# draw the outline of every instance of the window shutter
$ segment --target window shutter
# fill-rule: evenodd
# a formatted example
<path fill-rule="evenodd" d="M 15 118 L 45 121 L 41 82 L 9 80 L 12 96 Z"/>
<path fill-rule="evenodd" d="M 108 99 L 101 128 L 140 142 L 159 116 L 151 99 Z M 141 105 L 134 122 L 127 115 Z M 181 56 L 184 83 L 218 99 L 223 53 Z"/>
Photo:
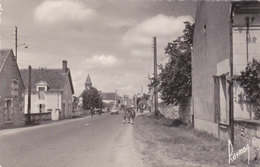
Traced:
<path fill-rule="evenodd" d="M 220 104 L 219 89 L 219 77 L 217 76 L 213 76 L 214 80 L 214 98 L 215 104 L 214 102 L 215 116 L 215 123 L 219 123 L 220 119 Z"/>

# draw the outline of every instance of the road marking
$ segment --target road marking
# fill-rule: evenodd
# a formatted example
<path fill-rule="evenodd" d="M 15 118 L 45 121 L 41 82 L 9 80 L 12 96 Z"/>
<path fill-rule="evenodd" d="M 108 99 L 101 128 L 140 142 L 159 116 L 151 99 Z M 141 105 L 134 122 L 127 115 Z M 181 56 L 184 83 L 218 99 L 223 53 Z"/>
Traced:
<path fill-rule="evenodd" d="M 94 125 L 92 124 L 85 124 L 86 126 L 90 125 Z"/>

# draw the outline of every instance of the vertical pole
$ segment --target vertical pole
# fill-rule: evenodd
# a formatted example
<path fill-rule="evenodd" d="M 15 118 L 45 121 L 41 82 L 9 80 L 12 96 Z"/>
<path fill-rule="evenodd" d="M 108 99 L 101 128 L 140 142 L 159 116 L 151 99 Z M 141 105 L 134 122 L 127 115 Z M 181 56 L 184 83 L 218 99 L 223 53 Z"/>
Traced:
<path fill-rule="evenodd" d="M 28 113 L 27 111 L 28 117 L 28 124 L 31 124 L 31 67 L 29 64 L 28 71 Z"/>
<path fill-rule="evenodd" d="M 152 94 L 151 100 L 152 98 L 151 103 L 151 111 L 149 112 L 154 112 L 154 95 Z"/>
<path fill-rule="evenodd" d="M 154 42 L 154 77 L 156 81 L 157 79 L 157 50 L 156 37 L 153 38 Z M 154 106 L 155 116 L 158 116 L 158 93 L 157 86 L 155 86 L 154 91 Z"/>
<path fill-rule="evenodd" d="M 249 17 L 247 17 L 245 18 L 246 24 L 246 28 L 247 26 L 246 33 L 246 48 L 247 60 L 247 64 L 249 59 L 248 48 L 248 44 L 249 30 Z"/>
<path fill-rule="evenodd" d="M 231 82 L 229 86 L 230 98 L 230 102 L 228 103 L 230 103 L 229 107 L 230 111 L 229 114 L 230 112 L 230 139 L 232 144 L 234 145 L 234 101 L 233 82 Z M 234 77 L 233 76 L 233 25 L 231 20 L 230 22 L 230 78 Z M 247 56 L 247 61 L 248 59 L 248 54 Z"/>
<path fill-rule="evenodd" d="M 0 4 L 0 26 L 1 24 L 1 18 L 2 6 L 0 2 Z M 2 35 L 0 33 L 0 50 L 2 48 L 1 45 L 1 37 Z"/>
<path fill-rule="evenodd" d="M 15 26 L 15 57 L 17 62 L 17 46 L 18 48 L 17 41 L 17 30 L 18 28 L 19 27 Z"/>
<path fill-rule="evenodd" d="M 118 107 L 117 100 L 118 102 L 117 95 L 117 90 L 115 90 L 115 98 L 116 102 L 115 100 L 115 106 Z"/>
<path fill-rule="evenodd" d="M 135 95 L 135 99 L 136 111 L 138 110 L 137 97 L 137 95 Z"/>

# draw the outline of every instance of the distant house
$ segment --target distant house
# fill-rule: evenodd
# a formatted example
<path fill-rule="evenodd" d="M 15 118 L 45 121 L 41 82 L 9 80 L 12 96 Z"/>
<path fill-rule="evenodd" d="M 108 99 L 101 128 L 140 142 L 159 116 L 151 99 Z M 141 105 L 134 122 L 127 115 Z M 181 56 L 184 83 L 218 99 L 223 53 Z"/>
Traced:
<path fill-rule="evenodd" d="M 25 87 L 15 58 L 12 50 L 10 49 L 1 49 L 0 52 L 0 128 L 13 127 L 21 126 L 25 124 L 24 107 L 24 97 Z"/>
<path fill-rule="evenodd" d="M 48 69 L 44 68 L 34 69 L 31 70 L 31 114 L 50 114 L 52 120 L 55 120 L 69 118 L 72 116 L 73 98 L 74 90 L 70 70 L 67 66 L 67 61 L 63 60 L 62 69 Z M 27 115 L 28 95 L 28 69 L 22 69 L 21 72 L 22 77 L 27 89 L 25 96 L 25 112 Z"/>
<path fill-rule="evenodd" d="M 203 130 L 208 132 L 221 139 L 231 139 L 235 136 L 236 140 L 239 141 L 240 134 L 243 134 L 248 131 L 252 139 L 254 135 L 260 134 L 258 123 L 252 123 L 253 117 L 250 116 L 249 108 L 238 103 L 238 96 L 241 90 L 237 84 L 232 82 L 231 78 L 235 75 L 239 75 L 241 70 L 245 69 L 248 62 L 254 58 L 260 60 L 260 29 L 260 3 L 256 1 L 198 1 L 197 6 L 193 44 L 192 63 L 192 85 L 193 109 L 194 125 L 196 129 Z M 247 23 L 246 18 L 250 21 Z M 253 129 L 251 126 L 256 125 Z"/>
<path fill-rule="evenodd" d="M 104 103 L 109 104 L 110 107 L 114 106 L 112 105 L 116 105 L 118 104 L 117 100 L 119 100 L 118 96 L 116 92 L 102 92 L 101 94 L 102 100 Z"/>
<path fill-rule="evenodd" d="M 103 102 L 110 105 L 111 107 L 116 104 L 117 99 L 118 97 L 115 91 L 113 94 L 112 92 L 106 93 L 102 93 L 104 92 L 99 91 L 99 93 L 101 96 Z M 85 88 L 80 95 L 79 98 L 78 108 L 80 109 L 81 108 L 82 110 L 83 104 L 83 99 L 82 94 L 85 92 L 83 91 L 90 90 L 93 86 L 89 73 L 88 75 L 85 82 Z"/>

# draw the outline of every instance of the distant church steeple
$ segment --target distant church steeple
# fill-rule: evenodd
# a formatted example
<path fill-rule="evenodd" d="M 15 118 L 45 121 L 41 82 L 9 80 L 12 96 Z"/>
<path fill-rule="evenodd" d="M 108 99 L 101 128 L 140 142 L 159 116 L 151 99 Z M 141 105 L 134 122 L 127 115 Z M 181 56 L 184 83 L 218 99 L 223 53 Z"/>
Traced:
<path fill-rule="evenodd" d="M 85 89 L 90 89 L 92 87 L 92 83 L 89 75 L 89 73 L 85 82 Z"/>

